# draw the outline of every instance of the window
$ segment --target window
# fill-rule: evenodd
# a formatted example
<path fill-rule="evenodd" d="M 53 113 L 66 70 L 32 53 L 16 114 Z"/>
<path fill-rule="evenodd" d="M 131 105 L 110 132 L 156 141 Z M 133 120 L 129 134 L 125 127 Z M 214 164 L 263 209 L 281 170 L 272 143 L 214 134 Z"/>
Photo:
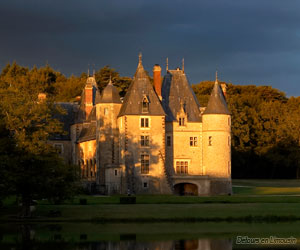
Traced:
<path fill-rule="evenodd" d="M 148 154 L 142 154 L 141 157 L 141 173 L 144 174 L 148 174 L 149 172 L 149 168 L 150 158 Z"/>
<path fill-rule="evenodd" d="M 85 177 L 88 177 L 89 167 L 89 163 L 87 159 L 86 161 L 86 167 L 85 171 L 86 169 L 85 173 Z"/>
<path fill-rule="evenodd" d="M 143 98 L 142 105 L 142 113 L 148 113 L 149 111 L 149 102 L 146 96 Z"/>
<path fill-rule="evenodd" d="M 142 135 L 140 140 L 141 144 L 141 147 L 148 147 L 150 144 L 149 140 L 149 136 L 147 135 Z"/>
<path fill-rule="evenodd" d="M 179 118 L 179 126 L 185 126 L 185 119 L 186 118 L 183 117 Z"/>
<path fill-rule="evenodd" d="M 179 174 L 188 174 L 188 161 L 176 161 L 176 173 Z"/>
<path fill-rule="evenodd" d="M 148 183 L 147 182 L 143 182 L 143 188 L 148 188 Z"/>
<path fill-rule="evenodd" d="M 167 136 L 167 146 L 171 146 L 171 136 Z"/>
<path fill-rule="evenodd" d="M 93 162 L 93 171 L 95 178 L 96 176 L 96 171 L 97 173 L 96 168 L 96 159 L 94 159 Z"/>
<path fill-rule="evenodd" d="M 208 146 L 212 146 L 212 136 L 209 136 L 208 141 Z"/>
<path fill-rule="evenodd" d="M 141 118 L 141 127 L 144 128 L 149 128 L 149 118 Z"/>
<path fill-rule="evenodd" d="M 60 155 L 63 153 L 63 145 L 61 144 L 54 144 L 54 147 L 57 153 Z"/>
<path fill-rule="evenodd" d="M 116 168 L 114 171 L 114 175 L 117 176 L 118 176 L 118 170 Z"/>
<path fill-rule="evenodd" d="M 93 161 L 94 160 L 90 159 L 90 176 L 93 177 L 93 172 L 94 168 Z"/>
<path fill-rule="evenodd" d="M 199 138 L 195 137 L 190 137 L 190 146 L 195 146 L 193 147 L 198 146 L 198 140 L 197 139 Z"/>
<path fill-rule="evenodd" d="M 108 113 L 108 108 L 104 108 L 104 115 L 107 115 Z"/>

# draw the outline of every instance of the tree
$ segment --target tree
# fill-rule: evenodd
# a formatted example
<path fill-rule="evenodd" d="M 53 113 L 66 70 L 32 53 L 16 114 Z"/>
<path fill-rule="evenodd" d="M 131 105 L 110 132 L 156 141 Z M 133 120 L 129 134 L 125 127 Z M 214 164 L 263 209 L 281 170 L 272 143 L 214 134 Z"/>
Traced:
<path fill-rule="evenodd" d="M 107 65 L 96 72 L 95 75 L 96 81 L 100 92 L 103 90 L 108 83 L 110 78 L 111 78 L 114 85 L 118 88 L 120 96 L 124 97 L 126 93 L 129 86 L 131 82 L 131 78 L 127 77 L 120 77 L 119 73 L 115 70 L 116 69 L 111 68 Z"/>
<path fill-rule="evenodd" d="M 0 171 L 6 178 L 0 185 L 0 196 L 4 189 L 9 193 L 13 193 L 21 197 L 23 207 L 22 216 L 30 216 L 30 205 L 32 200 L 38 198 L 47 198 L 56 202 L 69 197 L 76 186 L 77 174 L 74 168 L 63 163 L 63 160 L 58 157 L 51 145 L 47 144 L 47 140 L 51 134 L 62 133 L 62 124 L 57 120 L 52 117 L 57 112 L 62 112 L 53 104 L 53 99 L 49 97 L 45 100 L 38 100 L 38 94 L 40 89 L 32 87 L 30 81 L 17 75 L 13 75 L 12 82 L 6 77 L 0 78 L 0 118 L 1 116 L 0 132 L 2 135 L 0 141 L 0 150 L 1 166 Z"/>
<path fill-rule="evenodd" d="M 269 86 L 260 86 L 250 85 L 246 86 L 227 84 L 227 93 L 226 98 L 232 118 L 232 172 L 234 178 L 292 178 L 299 177 L 300 172 L 300 98 L 287 98 L 284 93 Z M 213 82 L 206 81 L 193 86 L 195 92 L 201 106 L 206 106 L 213 86 Z"/>

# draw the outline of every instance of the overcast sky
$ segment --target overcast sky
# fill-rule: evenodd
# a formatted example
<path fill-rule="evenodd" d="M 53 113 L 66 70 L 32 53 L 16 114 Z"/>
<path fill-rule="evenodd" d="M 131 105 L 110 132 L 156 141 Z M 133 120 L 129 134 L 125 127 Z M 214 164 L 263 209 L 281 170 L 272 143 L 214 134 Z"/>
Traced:
<path fill-rule="evenodd" d="M 122 76 L 132 76 L 136 70 L 138 59 L 138 53 L 142 51 L 144 67 L 151 73 L 154 64 L 160 64 L 165 74 L 165 58 L 169 57 L 169 68 L 181 67 L 181 59 L 185 58 L 185 71 L 191 84 L 206 80 L 214 80 L 215 70 L 218 69 L 220 80 L 240 84 L 270 85 L 283 91 L 289 96 L 300 96 L 300 0 L 136 0 L 0 0 L 0 68 L 15 60 L 19 64 L 30 67 L 34 65 L 41 66 L 48 62 L 55 69 L 66 75 L 74 74 L 78 75 L 87 70 L 88 66 L 98 69 L 107 64 L 119 71 Z"/>

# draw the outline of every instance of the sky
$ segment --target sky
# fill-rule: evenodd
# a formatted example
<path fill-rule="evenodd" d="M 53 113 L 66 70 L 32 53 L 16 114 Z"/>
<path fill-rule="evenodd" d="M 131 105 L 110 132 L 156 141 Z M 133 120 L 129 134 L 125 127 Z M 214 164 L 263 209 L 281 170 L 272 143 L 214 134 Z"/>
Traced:
<path fill-rule="evenodd" d="M 1 70 L 8 62 L 16 61 L 20 65 L 31 67 L 35 65 L 43 67 L 47 62 L 50 66 L 68 76 L 72 74 L 79 75 L 89 68 L 97 70 L 107 64 L 116 69 L 122 76 L 133 76 L 137 67 L 139 51 L 143 54 L 143 66 L 151 73 L 154 64 L 160 64 L 165 75 L 165 60 L 169 58 L 169 69 L 181 67 L 182 57 L 185 62 L 185 71 L 191 84 L 207 80 L 214 80 L 216 70 L 221 81 L 245 85 L 269 85 L 284 92 L 289 96 L 300 96 L 300 0 L 295 0 L 0 0 L 0 66 Z"/>

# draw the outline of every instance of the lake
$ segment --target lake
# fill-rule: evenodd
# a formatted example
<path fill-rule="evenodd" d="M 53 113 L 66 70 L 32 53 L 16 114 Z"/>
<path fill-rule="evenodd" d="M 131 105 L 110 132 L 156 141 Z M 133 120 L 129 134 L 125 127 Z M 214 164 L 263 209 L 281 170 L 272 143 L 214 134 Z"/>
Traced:
<path fill-rule="evenodd" d="M 0 250 L 25 249 L 66 249 L 115 250 L 119 249 L 146 250 L 172 250 L 170 249 L 201 250 L 260 249 L 300 249 L 300 222 L 293 223 L 138 223 L 126 223 L 103 224 L 85 223 L 63 223 L 15 224 L 0 225 Z"/>

